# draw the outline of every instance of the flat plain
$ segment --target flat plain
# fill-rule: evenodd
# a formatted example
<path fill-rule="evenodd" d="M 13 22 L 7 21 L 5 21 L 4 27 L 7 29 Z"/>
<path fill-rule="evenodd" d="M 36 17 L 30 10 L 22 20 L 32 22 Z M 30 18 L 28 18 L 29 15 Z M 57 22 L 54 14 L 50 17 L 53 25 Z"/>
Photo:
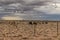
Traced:
<path fill-rule="evenodd" d="M 0 40 L 60 40 L 60 22 L 58 21 L 28 21 L 26 20 L 27 21 L 21 20 L 15 20 L 17 21 L 13 20 L 8 21 L 10 20 L 0 20 Z"/>

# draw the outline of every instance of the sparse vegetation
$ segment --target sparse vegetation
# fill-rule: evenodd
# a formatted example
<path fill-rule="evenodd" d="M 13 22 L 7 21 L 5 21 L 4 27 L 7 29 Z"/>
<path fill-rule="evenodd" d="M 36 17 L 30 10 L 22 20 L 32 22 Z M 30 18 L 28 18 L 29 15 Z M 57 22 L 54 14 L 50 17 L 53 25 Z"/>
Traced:
<path fill-rule="evenodd" d="M 2 38 L 0 38 L 0 39 L 3 39 L 3 36 L 5 40 L 8 40 L 11 39 L 11 40 L 15 40 L 16 39 L 16 40 L 35 40 L 35 39 L 38 39 L 38 40 L 53 40 L 53 39 L 56 40 L 57 38 L 59 38 L 59 35 L 57 36 L 57 26 L 56 25 L 57 25 L 56 22 L 53 22 L 53 21 L 51 22 L 48 21 L 49 24 L 45 25 L 46 22 L 44 21 L 44 24 L 42 24 L 43 21 L 18 21 L 18 20 L 14 21 L 11 20 L 11 21 L 0 21 L 1 23 L 0 23 L 0 37 L 2 37 Z M 52 27 L 51 27 L 51 24 L 53 24 Z M 36 28 L 34 29 L 34 27 Z M 59 28 L 58 30 L 60 30 Z M 34 26 L 34 25 L 36 25 Z M 54 27 L 56 27 L 54 28 Z M 58 32 L 59 33 L 59 31 Z M 34 35 L 36 35 L 34 36 Z M 34 38 L 34 37 L 36 37 Z M 40 24 L 41 23 L 41 24 Z M 59 25 L 60 25 L 60 24 Z M 15 26 L 16 26 L 16 27 Z M 50 28 L 51 27 L 51 28 Z M 52 30 L 51 29 L 52 29 Z"/>

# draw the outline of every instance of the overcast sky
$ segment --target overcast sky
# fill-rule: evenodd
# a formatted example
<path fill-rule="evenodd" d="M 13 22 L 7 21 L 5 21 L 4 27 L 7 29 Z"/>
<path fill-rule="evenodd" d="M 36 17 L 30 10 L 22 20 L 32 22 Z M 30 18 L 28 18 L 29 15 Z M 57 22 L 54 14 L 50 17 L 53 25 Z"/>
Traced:
<path fill-rule="evenodd" d="M 59 12 L 60 8 L 60 4 L 58 3 L 56 3 L 56 6 L 55 3 L 52 2 L 59 2 L 60 2 L 60 0 L 0 0 L 0 5 L 3 5 L 1 6 L 5 5 L 10 6 L 14 6 L 18 8 L 18 5 L 21 9 L 22 10 L 26 11 L 24 10 L 28 11 L 26 10 L 31 10 L 35 12 L 36 11 L 40 11 L 44 12 L 48 14 L 57 14 L 55 13 L 60 14 L 60 10 Z"/>
<path fill-rule="evenodd" d="M 10 8 L 10 9 L 14 9 L 15 8 L 19 9 L 20 11 L 24 11 L 22 12 L 24 14 L 24 16 L 20 15 L 20 13 L 18 14 L 18 13 L 4 13 L 4 14 L 3 13 L 0 13 L 0 16 L 2 16 L 3 19 L 5 18 L 5 16 L 9 16 L 9 15 L 19 15 L 18 18 L 21 17 L 25 18 L 25 16 L 28 16 L 28 19 L 30 17 L 32 18 L 31 15 L 32 14 L 33 17 L 33 14 L 35 15 L 36 14 L 38 16 L 38 15 L 41 17 L 40 15 L 45 15 L 45 14 L 60 14 L 60 0 L 0 0 L 0 12 L 7 11 L 5 9 L 9 9 Z M 56 5 L 55 5 L 55 2 L 56 2 Z M 34 16 L 35 19 L 35 16 Z M 28 14 L 26 15 L 26 14 Z M 41 14 L 39 15 L 39 14 Z M 15 16 L 16 17 L 16 16 Z M 12 19 L 13 19 L 13 18 Z"/>

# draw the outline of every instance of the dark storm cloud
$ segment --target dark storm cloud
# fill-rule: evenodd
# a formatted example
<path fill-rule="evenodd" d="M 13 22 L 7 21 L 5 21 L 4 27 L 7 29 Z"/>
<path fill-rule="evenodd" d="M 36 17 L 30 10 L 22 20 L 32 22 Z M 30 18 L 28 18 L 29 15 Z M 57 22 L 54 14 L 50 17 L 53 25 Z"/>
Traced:
<path fill-rule="evenodd" d="M 32 1 L 33 0 L 29 1 L 25 0 L 27 1 L 23 0 L 24 2 L 23 11 L 34 10 L 34 8 L 37 8 L 34 6 L 42 6 L 49 5 L 47 3 L 52 1 L 50 0 L 34 0 Z"/>
<path fill-rule="evenodd" d="M 13 3 L 18 3 L 18 2 L 22 4 L 24 4 L 27 5 L 25 4 L 30 5 L 44 5 L 48 2 L 51 2 L 51 0 L 30 0 L 32 1 L 26 0 L 0 0 L 0 4 L 4 5 L 3 4 L 5 5 Z"/>
<path fill-rule="evenodd" d="M 35 6 L 33 5 L 40 6 L 47 5 L 48 2 L 53 2 L 50 0 L 36 0 L 29 2 L 27 0 L 26 5 L 28 5 Z"/>
<path fill-rule="evenodd" d="M 7 6 L 11 4 L 12 4 L 20 3 L 21 5 L 18 5 L 17 7 L 18 9 L 18 6 L 20 6 L 19 9 L 20 7 L 22 11 L 26 11 L 35 10 L 33 9 L 37 7 L 34 6 L 43 6 L 47 5 L 48 2 L 51 2 L 51 0 L 0 0 L 0 5 L 7 5 Z M 21 6 L 22 4 L 24 6 Z"/>
<path fill-rule="evenodd" d="M 35 6 L 39 6 L 46 5 L 46 3 L 44 2 L 33 2 L 35 3 L 26 4 L 28 5 Z"/>
<path fill-rule="evenodd" d="M 51 2 L 51 0 L 0 0 L 0 5 L 7 5 L 7 6 L 11 4 L 12 4 L 20 3 L 21 5 L 18 5 L 17 7 L 18 9 L 18 6 L 20 6 L 21 10 L 26 11 L 31 10 L 35 10 L 33 9 L 37 7 L 34 6 L 43 6 L 47 5 L 48 2 Z M 22 4 L 23 6 L 21 6 Z"/>
<path fill-rule="evenodd" d="M 21 0 L 0 0 L 0 5 L 6 5 L 14 3 L 23 3 L 21 4 L 25 3 Z"/>

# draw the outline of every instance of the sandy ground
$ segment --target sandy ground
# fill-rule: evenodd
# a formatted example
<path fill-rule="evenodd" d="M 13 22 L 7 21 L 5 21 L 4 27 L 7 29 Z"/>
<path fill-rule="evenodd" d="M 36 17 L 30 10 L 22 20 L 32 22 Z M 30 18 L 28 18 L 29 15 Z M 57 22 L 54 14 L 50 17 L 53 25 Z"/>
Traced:
<path fill-rule="evenodd" d="M 4 20 L 6 21 L 2 20 L 0 22 L 0 40 L 60 40 L 60 22 L 52 22 L 54 21 L 50 22 L 48 22 L 44 21 L 46 22 L 40 21 L 23 21 L 19 20 L 21 21 L 18 20 L 14 21 L 10 20 L 12 21 Z M 58 23 L 58 24 L 57 25 L 57 23 Z"/>

